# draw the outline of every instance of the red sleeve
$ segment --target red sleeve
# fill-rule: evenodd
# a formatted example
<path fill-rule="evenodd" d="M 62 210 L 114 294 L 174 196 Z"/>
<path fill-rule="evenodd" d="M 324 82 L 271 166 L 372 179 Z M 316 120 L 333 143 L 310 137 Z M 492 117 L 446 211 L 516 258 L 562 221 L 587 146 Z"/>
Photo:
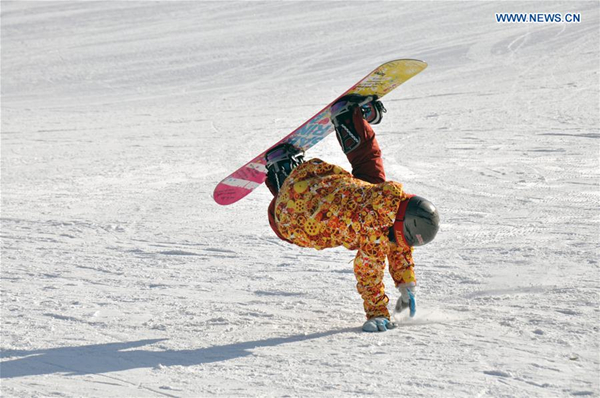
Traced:
<path fill-rule="evenodd" d="M 356 107 L 353 114 L 353 120 L 356 130 L 360 136 L 361 142 L 357 148 L 346 155 L 353 168 L 352 173 L 356 178 L 375 184 L 385 182 L 386 180 L 381 151 L 372 128 L 367 121 L 363 119 L 360 108 Z"/>

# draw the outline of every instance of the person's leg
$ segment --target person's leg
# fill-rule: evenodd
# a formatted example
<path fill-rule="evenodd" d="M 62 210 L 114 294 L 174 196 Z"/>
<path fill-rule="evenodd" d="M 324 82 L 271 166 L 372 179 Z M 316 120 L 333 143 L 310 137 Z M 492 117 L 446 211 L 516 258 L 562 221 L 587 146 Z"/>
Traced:
<path fill-rule="evenodd" d="M 389 319 L 390 315 L 387 306 L 389 300 L 385 293 L 385 288 L 383 281 L 385 266 L 385 256 L 372 255 L 361 249 L 358 252 L 354 262 L 354 271 L 357 282 L 357 289 L 364 301 L 364 308 L 367 319 L 378 317 L 384 317 Z"/>

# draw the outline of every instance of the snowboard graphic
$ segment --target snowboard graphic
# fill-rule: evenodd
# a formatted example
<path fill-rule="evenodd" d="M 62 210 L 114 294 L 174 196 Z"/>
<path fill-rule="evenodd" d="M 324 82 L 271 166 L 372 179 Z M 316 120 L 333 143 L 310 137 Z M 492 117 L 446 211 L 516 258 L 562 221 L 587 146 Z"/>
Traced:
<path fill-rule="evenodd" d="M 315 145 L 334 130 L 333 125 L 330 120 L 330 107 L 340 98 L 349 94 L 356 94 L 381 98 L 403 83 L 419 73 L 426 68 L 427 64 L 423 61 L 407 59 L 402 59 L 383 63 L 356 84 L 333 101 L 305 123 L 220 182 L 215 189 L 213 196 L 217 203 L 223 205 L 230 205 L 245 197 L 266 180 L 266 163 L 265 154 L 272 148 L 280 144 L 287 143 L 297 146 L 305 151 Z"/>

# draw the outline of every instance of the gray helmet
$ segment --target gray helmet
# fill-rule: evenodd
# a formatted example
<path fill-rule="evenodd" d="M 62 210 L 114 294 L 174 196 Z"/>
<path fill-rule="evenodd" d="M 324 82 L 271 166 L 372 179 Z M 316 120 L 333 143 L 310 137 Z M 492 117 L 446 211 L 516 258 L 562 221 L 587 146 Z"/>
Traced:
<path fill-rule="evenodd" d="M 402 239 L 408 246 L 419 246 L 424 245 L 432 241 L 435 237 L 439 229 L 439 215 L 437 209 L 431 202 L 424 198 L 415 195 L 401 202 L 393 228 L 396 240 Z"/>

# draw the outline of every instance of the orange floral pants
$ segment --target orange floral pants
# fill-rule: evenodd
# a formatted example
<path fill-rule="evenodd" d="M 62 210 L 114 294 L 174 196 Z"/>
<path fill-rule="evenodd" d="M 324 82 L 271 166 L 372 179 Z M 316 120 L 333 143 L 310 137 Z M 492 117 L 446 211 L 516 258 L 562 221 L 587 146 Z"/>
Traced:
<path fill-rule="evenodd" d="M 414 265 L 412 257 L 412 249 L 400 246 L 394 243 L 388 241 L 387 245 L 381 244 L 382 255 L 372 256 L 367 254 L 359 250 L 354 261 L 354 271 L 357 282 L 357 289 L 364 301 L 364 309 L 368 319 L 375 317 L 381 316 L 389 318 L 390 316 L 387 306 L 389 299 L 385 293 L 385 287 L 383 282 L 385 266 L 385 256 L 384 254 L 387 248 L 387 258 L 389 265 L 389 271 L 396 286 L 406 283 L 416 283 L 416 278 L 414 272 Z"/>

